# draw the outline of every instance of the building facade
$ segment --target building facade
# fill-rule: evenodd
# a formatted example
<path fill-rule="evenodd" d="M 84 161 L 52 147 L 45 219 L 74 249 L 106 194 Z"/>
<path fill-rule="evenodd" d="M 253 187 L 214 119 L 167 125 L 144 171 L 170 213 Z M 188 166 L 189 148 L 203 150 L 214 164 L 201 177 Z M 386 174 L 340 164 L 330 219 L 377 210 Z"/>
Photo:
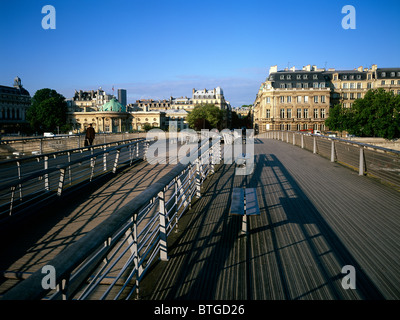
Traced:
<path fill-rule="evenodd" d="M 106 103 L 111 101 L 115 96 L 108 94 L 100 87 L 99 89 L 95 90 L 86 91 L 80 90 L 79 91 L 75 90 L 75 93 L 73 98 L 67 101 L 68 108 L 70 112 L 82 111 L 85 112 L 98 111 L 100 107 L 101 107 Z"/>
<path fill-rule="evenodd" d="M 260 133 L 272 130 L 289 130 L 302 131 L 315 130 L 326 131 L 325 120 L 329 115 L 330 108 L 341 103 L 343 107 L 350 108 L 356 99 L 363 98 L 367 91 L 371 89 L 383 88 L 396 94 L 400 94 L 400 68 L 378 68 L 376 64 L 369 68 L 360 67 L 353 70 L 320 69 L 315 66 L 308 65 L 299 70 L 292 68 L 278 71 L 276 66 L 271 67 L 266 81 L 261 84 L 254 105 L 254 127 Z"/>
<path fill-rule="evenodd" d="M 14 80 L 14 84 L 13 87 L 5 86 L 0 86 L 0 134 L 11 133 L 18 133 L 26 126 L 28 126 L 28 122 L 26 118 L 27 111 L 31 105 L 31 97 L 29 93 L 22 85 L 21 79 L 17 76 Z"/>

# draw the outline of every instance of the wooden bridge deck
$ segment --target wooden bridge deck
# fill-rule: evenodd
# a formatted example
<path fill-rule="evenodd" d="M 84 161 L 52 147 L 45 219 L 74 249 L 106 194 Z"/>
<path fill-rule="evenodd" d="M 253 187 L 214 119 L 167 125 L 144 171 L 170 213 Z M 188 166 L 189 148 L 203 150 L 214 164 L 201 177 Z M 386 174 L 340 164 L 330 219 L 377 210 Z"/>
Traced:
<path fill-rule="evenodd" d="M 171 244 L 168 262 L 158 262 L 153 272 L 144 281 L 141 291 L 141 299 L 244 299 L 282 300 L 317 299 L 331 300 L 400 299 L 400 193 L 380 183 L 297 147 L 276 140 L 256 139 L 255 152 L 255 171 L 249 176 L 234 175 L 234 165 L 222 165 L 204 188 L 202 196 L 187 214 L 187 226 Z M 261 212 L 260 216 L 249 217 L 249 235 L 240 235 L 241 217 L 228 215 L 233 188 L 244 186 L 256 188 Z M 342 268 L 347 265 L 354 266 L 356 273 L 356 289 L 343 289 L 342 282 L 347 273 L 342 273 Z"/>
<path fill-rule="evenodd" d="M 258 300 L 339 299 L 400 299 L 400 192 L 300 148 L 276 140 L 256 139 L 255 150 L 255 171 L 247 176 L 235 175 L 235 165 L 220 165 L 214 175 L 203 185 L 202 196 L 182 218 L 177 235 L 172 232 L 169 241 L 169 262 L 157 262 L 141 284 L 140 298 L 149 300 L 196 299 Z M 143 163 L 120 174 L 103 185 L 90 190 L 58 210 L 57 216 L 50 212 L 46 220 L 38 221 L 20 230 L 20 234 L 2 245 L 0 269 L 7 271 L 9 277 L 25 277 L 42 267 L 67 245 L 81 237 L 120 206 L 172 168 L 165 165 L 152 165 Z M 242 217 L 229 214 L 232 190 L 238 187 L 256 188 L 261 215 L 248 217 L 248 235 L 240 234 Z M 342 267 L 352 265 L 356 271 L 356 289 L 344 289 Z M 4 292 L 12 280 L 3 280 L 0 291 Z"/>

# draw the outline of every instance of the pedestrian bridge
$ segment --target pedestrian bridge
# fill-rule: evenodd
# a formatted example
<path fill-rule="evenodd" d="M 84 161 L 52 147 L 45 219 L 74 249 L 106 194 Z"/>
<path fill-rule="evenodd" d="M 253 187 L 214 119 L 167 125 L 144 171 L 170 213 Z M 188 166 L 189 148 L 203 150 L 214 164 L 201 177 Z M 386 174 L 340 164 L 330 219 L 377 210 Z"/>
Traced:
<path fill-rule="evenodd" d="M 279 132 L 254 137 L 254 170 L 246 175 L 237 175 L 237 163 L 213 162 L 221 155 L 219 142 L 210 144 L 192 165 L 152 165 L 141 162 L 123 170 L 99 186 L 93 186 L 79 196 L 72 196 L 52 205 L 50 210 L 31 224 L 12 231 L 1 251 L 1 267 L 4 279 L 0 287 L 3 299 L 165 299 L 288 300 L 311 299 L 358 300 L 400 298 L 400 222 L 398 180 L 399 158 L 397 153 L 331 139 Z M 242 232 L 242 217 L 229 214 L 233 188 L 255 188 L 261 215 L 247 217 L 247 233 Z M 56 289 L 43 287 L 43 267 L 50 265 L 56 269 Z"/>

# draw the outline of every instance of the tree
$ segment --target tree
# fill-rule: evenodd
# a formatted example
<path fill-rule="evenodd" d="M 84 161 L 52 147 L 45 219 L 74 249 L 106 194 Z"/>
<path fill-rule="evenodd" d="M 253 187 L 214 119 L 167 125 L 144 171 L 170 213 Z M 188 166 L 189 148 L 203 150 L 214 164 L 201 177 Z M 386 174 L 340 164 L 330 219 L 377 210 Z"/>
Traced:
<path fill-rule="evenodd" d="M 329 117 L 326 119 L 325 124 L 331 130 L 338 131 L 342 131 L 347 130 L 349 120 L 348 111 L 350 109 L 343 108 L 341 104 L 336 104 L 330 111 Z"/>
<path fill-rule="evenodd" d="M 191 111 L 187 117 L 187 121 L 190 127 L 196 130 L 207 129 L 212 129 L 214 128 L 221 129 L 222 122 L 224 114 L 222 110 L 217 107 L 213 104 L 206 104 L 197 106 Z"/>
<path fill-rule="evenodd" d="M 370 90 L 365 94 L 364 98 L 355 100 L 351 108 L 345 109 L 338 105 L 331 110 L 329 118 L 326 120 L 326 124 L 330 129 L 340 131 L 345 130 L 352 134 L 359 136 L 372 137 L 382 137 L 389 140 L 397 138 L 400 138 L 400 95 L 396 95 L 381 88 L 374 90 Z"/>
<path fill-rule="evenodd" d="M 32 128 L 33 129 L 38 132 L 51 131 L 56 131 L 57 128 L 63 130 L 67 128 L 67 105 L 65 101 L 65 97 L 51 89 L 45 88 L 37 91 L 33 97 L 31 106 L 28 110 L 27 114 L 27 118 Z"/>

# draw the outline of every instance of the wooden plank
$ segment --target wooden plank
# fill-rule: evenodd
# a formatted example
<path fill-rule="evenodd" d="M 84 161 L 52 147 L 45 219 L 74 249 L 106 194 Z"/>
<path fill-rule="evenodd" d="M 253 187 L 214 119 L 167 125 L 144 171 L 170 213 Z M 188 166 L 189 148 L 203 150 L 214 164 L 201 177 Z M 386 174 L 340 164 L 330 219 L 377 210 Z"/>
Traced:
<path fill-rule="evenodd" d="M 232 196 L 230 212 L 231 215 L 244 215 L 244 192 L 243 188 L 233 188 L 232 192 Z"/>
<path fill-rule="evenodd" d="M 256 189 L 254 188 L 247 188 L 245 189 L 246 203 L 246 215 L 260 215 L 260 211 L 257 199 Z"/>

